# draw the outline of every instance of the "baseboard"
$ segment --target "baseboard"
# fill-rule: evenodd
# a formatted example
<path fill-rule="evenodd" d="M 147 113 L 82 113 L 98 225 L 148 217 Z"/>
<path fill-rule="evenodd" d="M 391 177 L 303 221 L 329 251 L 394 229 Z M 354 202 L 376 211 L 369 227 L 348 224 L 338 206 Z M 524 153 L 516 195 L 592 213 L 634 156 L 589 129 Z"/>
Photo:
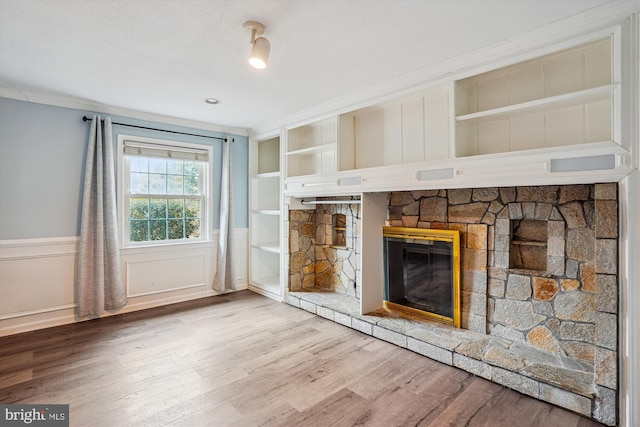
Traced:
<path fill-rule="evenodd" d="M 259 287 L 254 286 L 256 285 L 248 284 L 248 289 L 254 292 L 262 295 L 282 303 L 283 298 L 281 295 Z"/>
<path fill-rule="evenodd" d="M 0 327 L 0 337 L 47 328 L 75 323 L 90 320 L 92 319 L 76 319 L 75 314 L 75 307 L 67 307 L 57 310 L 52 310 L 45 312 L 12 317 L 11 319 L 5 319 L 1 322 L 8 322 L 17 319 L 22 319 L 22 321 L 17 321 L 12 325 Z M 215 296 L 224 294 L 212 289 L 205 289 L 198 292 L 192 292 L 187 294 L 171 295 L 164 294 L 160 298 L 149 300 L 135 301 L 135 299 L 130 299 L 128 304 L 120 310 L 116 312 L 106 312 L 100 317 L 108 317 L 138 311 L 159 307 L 182 302 Z M 240 284 L 233 292 L 244 290 L 248 288 L 247 284 Z M 45 316 L 42 318 L 33 318 L 36 316 Z"/>

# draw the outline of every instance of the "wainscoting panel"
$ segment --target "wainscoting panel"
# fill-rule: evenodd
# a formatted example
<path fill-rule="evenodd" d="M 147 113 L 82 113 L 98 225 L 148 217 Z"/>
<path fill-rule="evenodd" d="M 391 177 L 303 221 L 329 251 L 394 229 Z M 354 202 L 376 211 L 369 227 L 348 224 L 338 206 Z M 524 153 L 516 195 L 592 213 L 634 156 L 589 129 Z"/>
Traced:
<path fill-rule="evenodd" d="M 74 279 L 78 237 L 0 241 L 0 336 L 7 335 L 85 320 L 75 318 Z M 105 313 L 106 316 L 215 295 L 212 285 L 215 272 L 215 260 L 217 245 L 217 232 L 211 242 L 179 246 L 162 246 L 122 249 L 121 254 L 122 270 L 128 297 L 128 304 L 117 313 Z M 238 229 L 234 233 L 237 265 L 236 290 L 246 289 L 248 284 L 247 229 Z"/>
<path fill-rule="evenodd" d="M 73 282 L 78 238 L 74 237 L 64 238 L 28 239 L 5 241 L 0 241 L 0 323 L 6 319 L 55 311 L 74 306 Z"/>
<path fill-rule="evenodd" d="M 67 305 L 73 305 L 74 301 L 73 281 L 74 277 L 75 253 L 70 255 L 32 258 L 22 258 L 7 260 L 0 260 L 0 312 L 3 317 L 6 315 L 11 316 L 17 313 L 47 310 L 52 307 Z"/>
<path fill-rule="evenodd" d="M 213 261 L 211 248 L 205 248 L 198 251 L 203 253 L 195 253 L 191 255 L 179 255 L 164 257 L 159 257 L 151 260 L 139 261 L 126 261 L 127 294 L 128 298 L 158 293 L 166 291 L 196 287 L 200 286 L 204 287 L 207 275 L 206 271 L 207 259 Z"/>

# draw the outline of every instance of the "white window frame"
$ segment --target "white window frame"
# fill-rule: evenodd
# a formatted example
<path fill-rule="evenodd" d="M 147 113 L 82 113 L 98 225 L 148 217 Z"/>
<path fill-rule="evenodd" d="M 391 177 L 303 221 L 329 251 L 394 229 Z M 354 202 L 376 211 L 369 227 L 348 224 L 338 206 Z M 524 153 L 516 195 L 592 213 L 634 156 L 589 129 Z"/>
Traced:
<path fill-rule="evenodd" d="M 192 244 L 212 241 L 211 233 L 212 227 L 211 179 L 213 164 L 213 147 L 206 145 L 189 143 L 177 141 L 119 134 L 117 141 L 117 193 L 120 248 L 127 248 Z M 130 241 L 129 211 L 130 207 L 130 156 L 125 154 L 125 142 L 156 145 L 168 150 L 174 147 L 177 151 L 181 149 L 200 150 L 206 150 L 208 155 L 208 161 L 204 162 L 201 171 L 201 181 L 203 197 L 203 205 L 201 209 L 201 234 L 199 238 L 195 239 L 155 240 L 136 242 Z"/>

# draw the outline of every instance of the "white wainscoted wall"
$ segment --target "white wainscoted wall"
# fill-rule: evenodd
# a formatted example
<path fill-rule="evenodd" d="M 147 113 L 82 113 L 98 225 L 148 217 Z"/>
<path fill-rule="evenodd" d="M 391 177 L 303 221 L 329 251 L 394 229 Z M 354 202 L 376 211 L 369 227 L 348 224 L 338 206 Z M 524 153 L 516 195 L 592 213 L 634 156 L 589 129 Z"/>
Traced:
<path fill-rule="evenodd" d="M 121 249 L 122 271 L 129 302 L 119 313 L 133 311 L 217 294 L 212 288 L 214 276 L 222 162 L 222 142 L 207 137 L 234 136 L 234 211 L 237 270 L 237 288 L 246 290 L 248 281 L 248 139 L 246 130 L 223 127 L 97 105 L 69 103 L 65 100 L 48 98 L 41 103 L 16 97 L 5 97 L 0 89 L 0 336 L 76 322 L 75 313 L 74 276 L 80 223 L 83 172 L 89 127 L 81 118 L 99 112 L 105 114 L 116 122 L 146 127 L 142 129 L 114 125 L 114 141 L 121 133 L 145 138 L 164 139 L 212 147 L 213 157 L 210 178 L 210 241 L 204 242 Z M 159 132 L 146 128 L 164 129 Z M 173 133 L 184 132 L 192 135 Z"/>
<path fill-rule="evenodd" d="M 76 322 L 75 314 L 74 281 L 78 237 L 0 240 L 0 336 Z M 218 231 L 214 230 L 213 241 L 208 242 L 121 249 L 122 272 L 129 303 L 116 313 L 124 313 L 218 294 L 212 288 L 213 278 L 215 273 Z M 248 228 L 235 229 L 236 289 L 247 289 Z"/>

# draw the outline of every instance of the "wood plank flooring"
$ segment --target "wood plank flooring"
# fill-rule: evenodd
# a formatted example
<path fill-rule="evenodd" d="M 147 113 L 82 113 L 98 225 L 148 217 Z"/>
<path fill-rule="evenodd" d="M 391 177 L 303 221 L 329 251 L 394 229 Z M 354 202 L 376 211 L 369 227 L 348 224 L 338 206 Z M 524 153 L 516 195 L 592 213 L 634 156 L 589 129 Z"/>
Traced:
<path fill-rule="evenodd" d="M 583 427 L 600 425 L 573 413 L 537 400 L 295 308 L 247 291 L 80 323 L 0 338 L 0 403 L 62 403 L 70 405 L 71 426 L 394 426 L 542 426 Z"/>

